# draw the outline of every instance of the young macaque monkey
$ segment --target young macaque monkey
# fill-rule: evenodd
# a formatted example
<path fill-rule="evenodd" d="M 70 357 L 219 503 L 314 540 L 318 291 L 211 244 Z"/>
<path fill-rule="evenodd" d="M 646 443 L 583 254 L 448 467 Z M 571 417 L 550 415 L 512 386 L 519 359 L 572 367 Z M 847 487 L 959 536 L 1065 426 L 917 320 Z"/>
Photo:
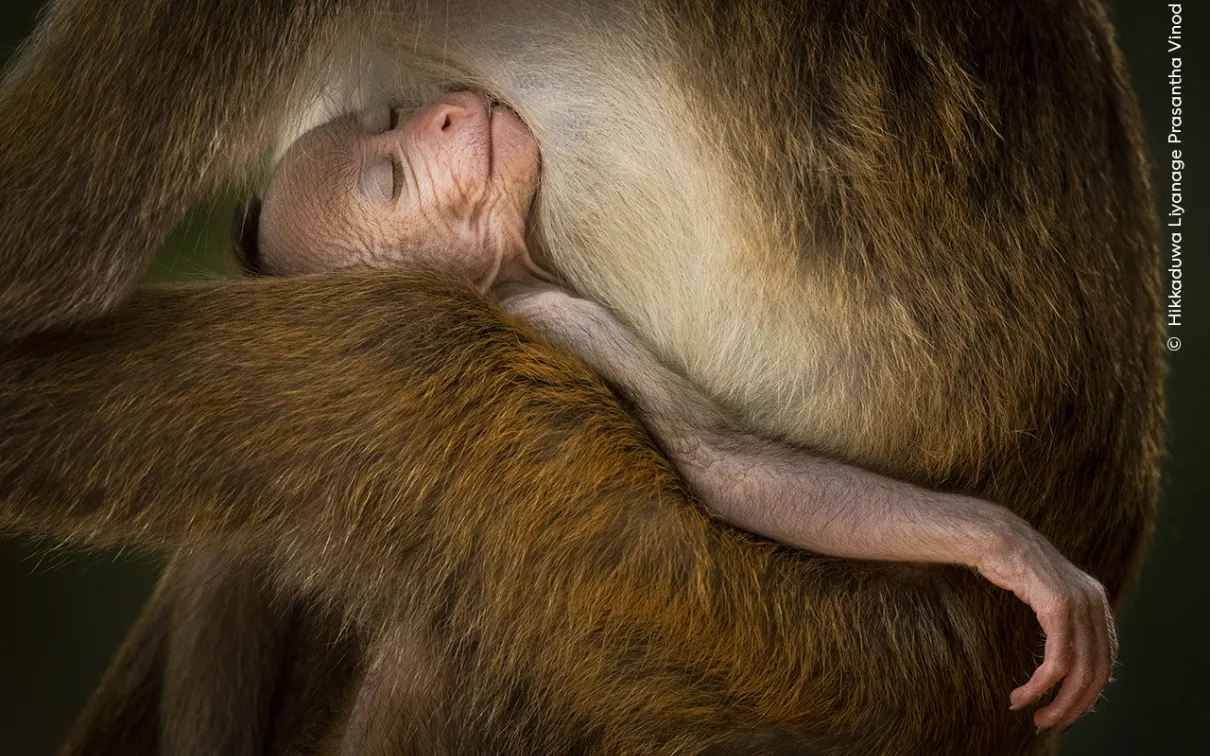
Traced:
<path fill-rule="evenodd" d="M 539 147 L 526 126 L 508 110 L 493 108 L 475 95 L 461 91 L 401 123 L 397 110 L 382 108 L 343 117 L 306 133 L 283 156 L 263 197 L 254 252 L 244 251 L 246 265 L 262 273 L 284 275 L 360 267 L 425 267 L 465 278 L 498 296 L 503 305 L 614 384 L 632 400 L 642 421 L 704 504 L 724 521 L 779 542 L 824 554 L 860 559 L 952 563 L 973 566 L 989 581 L 1011 591 L 1033 608 L 1046 634 L 1045 659 L 1029 681 L 1010 693 L 1011 708 L 1023 708 L 1062 679 L 1064 688 L 1051 704 L 1058 724 L 1068 726 L 1095 700 L 1115 661 L 1116 645 L 1113 617 L 1100 583 L 1074 566 L 1026 522 L 1004 508 L 972 497 L 926 490 L 745 432 L 701 391 L 667 367 L 603 307 L 558 289 L 527 246 L 526 224 L 538 177 Z"/>

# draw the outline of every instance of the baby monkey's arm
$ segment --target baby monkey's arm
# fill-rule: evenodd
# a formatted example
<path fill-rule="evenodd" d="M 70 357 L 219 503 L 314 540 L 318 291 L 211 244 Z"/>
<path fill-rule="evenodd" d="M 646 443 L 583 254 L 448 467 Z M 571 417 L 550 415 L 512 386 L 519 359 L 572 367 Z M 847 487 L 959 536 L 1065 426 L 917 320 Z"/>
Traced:
<path fill-rule="evenodd" d="M 1054 701 L 1034 715 L 1039 726 L 1068 725 L 1094 703 L 1115 662 L 1116 644 L 1113 617 L 1101 584 L 1069 562 L 1029 524 L 1005 508 L 973 497 L 936 492 L 898 481 L 740 430 L 693 385 L 661 364 L 648 349 L 601 306 L 556 289 L 500 289 L 503 305 L 616 385 L 634 402 L 640 417 L 704 504 L 727 522 L 779 542 L 824 554 L 861 559 L 950 563 L 973 566 L 994 585 L 1010 590 L 1033 608 L 1046 635 L 1045 660 L 1029 681 L 1010 694 L 1012 709 L 1028 705 L 1061 679 L 1066 680 Z"/>

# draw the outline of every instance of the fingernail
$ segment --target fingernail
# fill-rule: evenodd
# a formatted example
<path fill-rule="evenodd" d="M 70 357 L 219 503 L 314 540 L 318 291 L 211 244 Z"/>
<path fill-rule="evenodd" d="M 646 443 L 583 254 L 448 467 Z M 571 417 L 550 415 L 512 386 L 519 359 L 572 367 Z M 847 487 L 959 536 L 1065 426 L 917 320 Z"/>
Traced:
<path fill-rule="evenodd" d="M 1041 735 L 1048 731 L 1051 726 L 1042 726 L 1037 728 L 1036 735 Z"/>
<path fill-rule="evenodd" d="M 1009 711 L 1015 711 L 1019 710 L 1025 706 L 1025 704 L 1011 704 L 1010 707 Z"/>

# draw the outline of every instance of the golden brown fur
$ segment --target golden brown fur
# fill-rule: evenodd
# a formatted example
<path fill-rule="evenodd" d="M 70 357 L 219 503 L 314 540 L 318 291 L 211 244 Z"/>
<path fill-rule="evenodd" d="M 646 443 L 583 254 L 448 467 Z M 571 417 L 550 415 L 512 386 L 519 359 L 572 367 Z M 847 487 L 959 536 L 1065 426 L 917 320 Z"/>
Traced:
<path fill-rule="evenodd" d="M 604 385 L 469 290 L 422 276 L 376 273 L 143 290 L 98 320 L 64 332 L 27 334 L 87 319 L 125 299 L 155 246 L 188 205 L 251 162 L 274 134 L 379 92 L 431 87 L 369 65 L 391 49 L 499 94 L 535 127 L 546 162 L 538 228 L 551 263 L 581 291 L 612 307 L 678 368 L 758 429 L 921 484 L 971 493 L 1012 507 L 1119 598 L 1141 555 L 1157 497 L 1163 377 L 1154 228 L 1133 96 L 1099 4 L 821 0 L 796 4 L 670 0 L 576 15 L 500 8 L 450 31 L 438 59 L 439 4 L 397 14 L 360 2 L 160 4 L 145 0 L 119 20 L 69 2 L 52 13 L 0 90 L 0 327 L 18 339 L 0 354 L 0 526 L 79 540 L 256 555 L 248 589 L 287 608 L 288 640 L 267 632 L 260 658 L 282 697 L 248 707 L 241 741 L 250 752 L 303 753 L 357 719 L 357 686 L 368 649 L 405 626 L 435 643 L 451 688 L 412 736 L 463 753 L 677 753 L 802 747 L 848 754 L 1014 754 L 1046 750 L 1023 713 L 1007 712 L 1007 692 L 1030 673 L 1037 629 L 1025 607 L 961 569 L 868 564 L 793 553 L 717 525 L 687 499 L 676 476 Z M 160 589 L 68 749 L 76 753 L 151 753 L 188 714 L 171 705 L 172 617 L 198 617 L 188 566 Z M 516 26 L 515 50 L 490 35 L 505 20 Z"/>

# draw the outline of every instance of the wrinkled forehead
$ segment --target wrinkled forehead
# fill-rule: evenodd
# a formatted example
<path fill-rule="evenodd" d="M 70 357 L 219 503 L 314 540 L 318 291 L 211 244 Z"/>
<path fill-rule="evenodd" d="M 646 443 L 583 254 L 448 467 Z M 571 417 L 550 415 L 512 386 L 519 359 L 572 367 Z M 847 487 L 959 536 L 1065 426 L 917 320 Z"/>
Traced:
<path fill-rule="evenodd" d="M 356 178 L 359 161 L 358 144 L 354 134 L 355 122 L 350 115 L 313 129 L 297 139 L 283 155 L 272 171 L 265 195 L 266 201 L 276 195 L 295 199 L 310 195 L 316 199 L 350 184 Z"/>
<path fill-rule="evenodd" d="M 354 131 L 356 124 L 349 116 L 326 124 L 303 135 L 286 152 L 273 171 L 264 194 L 260 223 L 260 245 L 284 245 L 302 250 L 323 246 L 345 247 L 358 238 L 362 219 L 356 217 L 359 206 L 355 199 L 354 189 L 359 178 L 360 157 Z"/>

